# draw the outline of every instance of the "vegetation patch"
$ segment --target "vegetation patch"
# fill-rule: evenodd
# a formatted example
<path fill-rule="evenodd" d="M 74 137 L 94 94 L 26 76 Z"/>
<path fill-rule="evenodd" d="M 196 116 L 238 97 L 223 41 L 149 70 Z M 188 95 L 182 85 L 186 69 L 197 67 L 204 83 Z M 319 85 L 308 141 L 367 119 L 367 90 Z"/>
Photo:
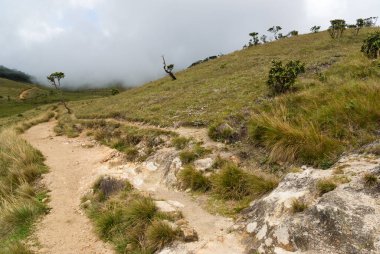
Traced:
<path fill-rule="evenodd" d="M 201 144 L 196 144 L 190 149 L 185 150 L 181 152 L 180 152 L 179 156 L 183 164 L 188 164 L 200 158 L 209 153 L 210 153 L 210 150 L 208 150 L 200 145 Z"/>
<path fill-rule="evenodd" d="M 49 210 L 42 200 L 47 197 L 47 193 L 46 189 L 38 185 L 37 183 L 41 175 L 47 172 L 47 168 L 43 163 L 44 159 L 41 153 L 33 148 L 17 135 L 15 131 L 7 129 L 0 132 L 0 253 L 28 253 L 27 247 L 22 243 L 31 233 L 33 224 L 37 218 Z"/>
<path fill-rule="evenodd" d="M 211 186 L 210 180 L 206 177 L 200 172 L 195 169 L 194 167 L 190 166 L 186 166 L 184 169 L 179 172 L 179 179 L 181 183 L 181 187 L 184 189 L 190 189 L 193 191 L 199 191 L 203 192 L 209 190 Z"/>
<path fill-rule="evenodd" d="M 375 174 L 371 173 L 368 173 L 364 175 L 363 179 L 366 186 L 370 187 L 375 186 L 377 185 L 379 181 L 377 176 Z"/>
<path fill-rule="evenodd" d="M 308 205 L 304 202 L 302 200 L 294 199 L 292 202 L 292 204 L 291 209 L 293 213 L 298 213 L 302 212 L 308 208 Z"/>
<path fill-rule="evenodd" d="M 100 179 L 94 184 L 94 193 L 83 198 L 83 201 L 90 203 L 86 208 L 86 212 L 95 225 L 98 233 L 101 238 L 112 243 L 115 247 L 118 253 L 154 253 L 168 245 L 179 238 L 179 232 L 170 226 L 169 222 L 177 219 L 173 214 L 160 212 L 151 198 L 140 194 L 137 190 L 135 190 L 129 182 L 106 177 Z"/>
<path fill-rule="evenodd" d="M 179 136 L 172 139 L 172 144 L 177 150 L 181 150 L 185 149 L 188 145 L 190 141 L 190 139 L 183 137 Z"/>
<path fill-rule="evenodd" d="M 217 123 L 210 126 L 208 130 L 208 135 L 212 140 L 220 142 L 224 142 L 231 143 L 236 142 L 239 138 L 239 133 L 232 127 L 228 124 L 227 123 L 223 123 L 221 124 Z"/>
<path fill-rule="evenodd" d="M 334 190 L 337 186 L 331 179 L 324 179 L 317 182 L 317 187 L 318 191 L 321 196 L 324 194 Z"/>
<path fill-rule="evenodd" d="M 215 174 L 212 178 L 212 184 L 213 192 L 219 197 L 223 199 L 227 199 L 238 200 L 242 199 L 247 196 L 251 197 L 258 197 L 274 189 L 277 185 L 277 181 L 271 179 L 267 179 L 261 176 L 256 175 L 248 173 L 244 171 L 235 165 L 229 164 L 224 167 L 221 171 Z"/>

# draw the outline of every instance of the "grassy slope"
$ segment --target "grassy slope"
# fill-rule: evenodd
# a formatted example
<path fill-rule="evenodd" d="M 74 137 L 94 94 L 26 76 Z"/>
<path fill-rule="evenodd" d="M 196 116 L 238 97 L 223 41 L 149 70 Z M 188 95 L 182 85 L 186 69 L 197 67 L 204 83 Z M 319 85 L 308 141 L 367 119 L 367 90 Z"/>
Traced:
<path fill-rule="evenodd" d="M 38 217 L 47 211 L 47 207 L 42 201 L 47 195 L 46 189 L 37 183 L 40 176 L 48 170 L 43 163 L 44 159 L 41 153 L 33 148 L 17 135 L 15 131 L 9 129 L 0 131 L 0 253 L 29 253 L 21 243 L 31 232 L 33 223 Z"/>
<path fill-rule="evenodd" d="M 25 83 L 17 82 L 11 80 L 0 78 L 0 95 L 2 98 L 0 96 L 0 118 L 13 116 L 14 115 L 20 114 L 28 110 L 47 104 L 57 102 L 60 100 L 59 94 L 54 90 Z M 110 95 L 111 93 L 110 89 L 98 89 L 94 90 L 74 91 L 64 91 L 64 98 L 69 101 L 72 101 L 88 99 L 98 98 Z M 23 101 L 19 100 L 19 95 L 24 91 L 31 88 L 33 88 L 29 94 L 28 99 Z M 8 101 L 8 95 L 11 98 Z"/>
<path fill-rule="evenodd" d="M 120 94 L 114 97 L 78 103 L 74 109 L 78 117 L 90 118 L 120 117 L 163 125 L 172 125 L 177 122 L 192 125 L 209 125 L 215 122 L 224 121 L 231 116 L 242 116 L 249 124 L 250 136 L 254 142 L 266 148 L 269 155 L 269 161 L 297 161 L 321 166 L 329 164 L 343 151 L 370 141 L 376 138 L 375 130 L 379 128 L 378 123 L 380 112 L 378 100 L 380 92 L 379 82 L 380 74 L 379 62 L 367 60 L 360 52 L 361 43 L 368 33 L 378 28 L 364 29 L 356 38 L 348 30 L 342 39 L 332 40 L 326 32 L 304 35 L 282 40 L 235 52 L 217 59 L 177 73 L 178 80 L 173 82 L 167 77 Z M 291 60 L 300 60 L 306 63 L 307 72 L 298 79 L 296 92 L 283 95 L 273 99 L 268 96 L 266 81 L 272 59 Z"/>
<path fill-rule="evenodd" d="M 178 80 L 173 82 L 168 77 L 147 84 L 141 87 L 130 90 L 110 99 L 105 99 L 89 102 L 91 107 L 78 107 L 77 113 L 82 116 L 99 116 L 103 117 L 115 113 L 120 113 L 123 117 L 143 120 L 163 124 L 170 125 L 174 122 L 181 121 L 185 123 L 194 123 L 201 122 L 206 124 L 233 114 L 244 112 L 244 109 L 252 109 L 257 107 L 261 99 L 265 99 L 268 91 L 265 84 L 272 59 L 281 59 L 285 60 L 300 59 L 309 67 L 335 61 L 344 65 L 345 59 L 353 55 L 359 57 L 360 46 L 366 32 L 362 33 L 359 37 L 347 38 L 336 41 L 331 40 L 327 32 L 304 35 L 235 52 L 217 59 L 177 73 Z M 307 87 L 316 82 L 315 76 L 310 73 L 298 82 L 300 87 Z"/>

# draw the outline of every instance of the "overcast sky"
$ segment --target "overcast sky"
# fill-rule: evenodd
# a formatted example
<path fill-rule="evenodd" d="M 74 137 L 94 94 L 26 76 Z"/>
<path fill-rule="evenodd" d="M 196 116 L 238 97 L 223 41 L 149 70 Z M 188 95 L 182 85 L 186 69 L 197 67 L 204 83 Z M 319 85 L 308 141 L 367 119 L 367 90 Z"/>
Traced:
<path fill-rule="evenodd" d="M 76 85 L 87 83 L 98 85 L 113 81 L 119 80 L 128 85 L 137 85 L 163 76 L 161 55 L 165 55 L 167 62 L 175 64 L 175 71 L 186 67 L 196 60 L 221 53 L 225 54 L 240 49 L 249 39 L 248 33 L 255 31 L 265 33 L 268 28 L 274 25 L 281 25 L 285 33 L 291 30 L 297 30 L 303 33 L 308 32 L 311 26 L 320 25 L 326 30 L 330 19 L 343 18 L 352 23 L 359 17 L 378 16 L 380 11 L 380 0 L 196 0 L 30 0 L 0 0 L 0 65 L 18 69 L 33 75 L 43 82 L 48 74 L 55 71 L 62 71 L 66 73 L 65 85 Z"/>

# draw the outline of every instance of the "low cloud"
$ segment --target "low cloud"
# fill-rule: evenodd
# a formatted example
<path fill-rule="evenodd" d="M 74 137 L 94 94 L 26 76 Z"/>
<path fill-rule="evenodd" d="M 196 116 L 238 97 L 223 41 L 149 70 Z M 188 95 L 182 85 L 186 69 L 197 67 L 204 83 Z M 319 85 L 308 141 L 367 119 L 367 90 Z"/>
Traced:
<path fill-rule="evenodd" d="M 364 0 L 359 2 L 351 0 L 338 0 L 333 3 L 329 0 L 296 0 L 292 1 L 272 0 L 234 0 L 157 0 L 153 1 L 143 0 L 138 1 L 122 0 L 37 0 L 33 1 L 23 0 L 0 0 L 0 61 L 0 65 L 16 68 L 33 75 L 41 82 L 45 82 L 45 76 L 54 71 L 62 71 L 66 73 L 65 85 L 74 86 L 86 84 L 97 86 L 114 81 L 121 81 L 128 85 L 137 85 L 163 76 L 161 57 L 164 54 L 168 62 L 175 64 L 176 71 L 186 67 L 193 62 L 211 55 L 224 54 L 240 49 L 248 40 L 248 33 L 254 31 L 265 33 L 270 26 L 281 25 L 285 32 L 295 29 L 306 33 L 312 25 L 321 25 L 326 28 L 330 19 L 338 17 L 353 22 L 357 17 L 378 16 L 373 10 L 380 10 L 380 2 L 376 0 Z"/>

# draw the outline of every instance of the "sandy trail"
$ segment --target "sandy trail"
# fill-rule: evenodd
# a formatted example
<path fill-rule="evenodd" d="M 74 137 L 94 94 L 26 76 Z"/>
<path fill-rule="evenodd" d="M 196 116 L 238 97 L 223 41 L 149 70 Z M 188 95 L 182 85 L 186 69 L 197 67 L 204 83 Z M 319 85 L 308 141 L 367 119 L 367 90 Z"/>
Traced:
<path fill-rule="evenodd" d="M 91 188 L 91 184 L 101 175 L 109 175 L 115 177 L 128 179 L 132 183 L 139 183 L 136 187 L 143 191 L 151 193 L 156 200 L 164 200 L 178 204 L 178 208 L 183 214 L 185 218 L 198 233 L 199 241 L 190 243 L 180 243 L 173 247 L 166 249 L 161 253 L 181 253 L 214 254 L 231 253 L 236 254 L 243 253 L 244 249 L 240 242 L 240 238 L 234 233 L 228 232 L 233 223 L 231 219 L 209 214 L 187 193 L 170 190 L 163 185 L 158 177 L 157 172 L 153 172 L 147 169 L 136 172 L 137 167 L 141 168 L 142 164 L 126 164 L 121 167 L 113 167 L 103 160 L 115 151 L 107 147 L 98 145 L 88 149 L 82 145 L 90 141 L 85 137 L 70 139 L 66 137 L 56 136 L 53 131 L 55 122 L 48 122 L 31 128 L 24 134 L 24 138 L 45 155 L 47 165 L 50 169 L 49 173 L 44 176 L 44 182 L 51 191 L 51 211 L 43 220 L 37 228 L 36 236 L 42 245 L 41 253 L 113 253 L 110 247 L 101 241 L 95 236 L 90 222 L 80 209 L 80 199 L 87 190 Z"/>
<path fill-rule="evenodd" d="M 93 176 L 97 174 L 96 170 L 99 166 L 100 161 L 109 150 L 104 147 L 98 147 L 95 149 L 85 149 L 81 147 L 79 138 L 74 142 L 68 142 L 67 138 L 63 137 L 56 137 L 53 131 L 54 122 L 49 122 L 32 127 L 22 136 L 36 148 L 40 150 L 46 158 L 45 164 L 49 167 L 50 172 L 44 176 L 43 181 L 51 192 L 50 195 L 51 200 L 49 206 L 52 208 L 49 214 L 43 218 L 42 222 L 37 226 L 36 235 L 42 246 L 38 253 L 68 254 L 81 253 L 93 253 L 100 254 L 113 253 L 112 249 L 96 237 L 89 219 L 79 209 L 80 199 L 84 191 L 90 187 Z"/>

